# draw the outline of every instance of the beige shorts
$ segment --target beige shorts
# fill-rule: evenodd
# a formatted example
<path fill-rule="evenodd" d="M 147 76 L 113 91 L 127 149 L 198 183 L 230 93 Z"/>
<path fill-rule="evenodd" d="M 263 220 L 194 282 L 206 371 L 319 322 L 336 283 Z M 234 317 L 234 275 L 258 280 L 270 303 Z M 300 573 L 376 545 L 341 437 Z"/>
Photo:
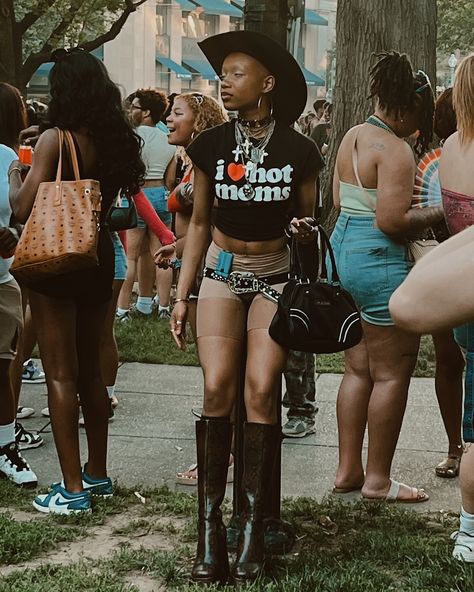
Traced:
<path fill-rule="evenodd" d="M 5 283 L 0 284 L 0 359 L 14 360 L 16 355 L 18 339 L 21 333 L 23 326 L 23 317 L 21 295 L 20 289 L 16 281 L 13 279 Z"/>
<path fill-rule="evenodd" d="M 197 312 L 197 337 L 226 337 L 239 340 L 244 338 L 245 333 L 257 329 L 263 329 L 268 330 L 277 308 L 275 303 L 264 297 L 261 293 L 255 294 L 237 295 L 232 292 L 226 283 L 204 277 L 199 293 Z M 276 275 L 289 272 L 289 252 L 286 247 L 279 252 L 262 255 L 234 255 L 232 271 L 249 271 L 254 273 L 258 276 Z M 208 250 L 206 258 L 206 266 L 215 270 L 220 249 L 213 241 Z M 281 293 L 286 283 L 271 286 L 277 291 Z"/>

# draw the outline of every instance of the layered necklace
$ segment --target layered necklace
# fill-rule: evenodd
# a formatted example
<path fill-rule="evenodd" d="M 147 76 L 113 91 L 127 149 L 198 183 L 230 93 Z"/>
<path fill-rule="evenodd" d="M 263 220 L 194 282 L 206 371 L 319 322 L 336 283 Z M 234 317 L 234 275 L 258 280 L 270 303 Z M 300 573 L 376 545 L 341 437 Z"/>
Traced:
<path fill-rule="evenodd" d="M 236 147 L 233 151 L 234 155 L 234 162 L 241 163 L 244 169 L 245 183 L 242 189 L 243 199 L 249 201 L 255 197 L 255 189 L 252 185 L 250 179 L 251 173 L 257 168 L 259 164 L 263 164 L 265 157 L 269 155 L 265 150 L 272 136 L 275 126 L 275 121 L 271 116 L 262 120 L 249 122 L 238 119 L 235 124 L 235 131 Z M 254 143 L 251 139 L 251 130 L 265 131 L 264 136 Z"/>
<path fill-rule="evenodd" d="M 375 115 L 370 115 L 365 122 L 376 127 L 383 129 L 388 132 L 394 135 L 396 135 L 393 129 L 381 119 L 377 116 Z"/>

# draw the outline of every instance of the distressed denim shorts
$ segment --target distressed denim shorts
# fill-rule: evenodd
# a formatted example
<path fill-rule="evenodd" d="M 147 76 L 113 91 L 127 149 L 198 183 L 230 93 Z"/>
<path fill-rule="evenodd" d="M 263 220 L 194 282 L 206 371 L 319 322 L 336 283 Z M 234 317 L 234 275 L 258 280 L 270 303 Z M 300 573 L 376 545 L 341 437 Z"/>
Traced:
<path fill-rule="evenodd" d="M 127 259 L 125 251 L 123 245 L 117 232 L 112 232 L 111 235 L 114 249 L 115 261 L 115 269 L 114 280 L 125 280 L 127 276 Z"/>
<path fill-rule="evenodd" d="M 334 250 L 336 265 L 342 286 L 351 293 L 360 311 L 363 320 L 374 325 L 385 326 L 394 326 L 389 310 L 389 299 L 393 293 L 405 279 L 410 269 L 410 264 L 407 257 L 407 250 L 405 244 L 398 244 L 393 241 L 378 228 L 374 228 L 375 217 L 351 216 L 342 212 L 339 217 L 331 237 L 331 244 Z"/>
<path fill-rule="evenodd" d="M 157 187 L 149 187 L 143 188 L 143 192 L 164 224 L 168 226 L 171 225 L 172 215 L 168 210 L 167 200 L 168 196 L 168 189 L 164 186 L 159 186 Z M 138 221 L 137 228 L 145 228 L 147 223 L 138 215 Z"/>
<path fill-rule="evenodd" d="M 456 341 L 462 350 L 465 358 L 466 364 L 464 380 L 464 401 L 463 424 L 463 438 L 465 442 L 474 442 L 474 323 L 469 323 L 454 329 L 454 335 Z"/>

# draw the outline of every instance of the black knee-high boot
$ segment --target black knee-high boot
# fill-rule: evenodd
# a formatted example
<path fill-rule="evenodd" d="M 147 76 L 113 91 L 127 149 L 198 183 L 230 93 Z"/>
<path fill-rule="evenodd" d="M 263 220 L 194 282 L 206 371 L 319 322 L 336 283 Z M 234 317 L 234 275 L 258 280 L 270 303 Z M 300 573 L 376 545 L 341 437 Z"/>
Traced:
<path fill-rule="evenodd" d="M 225 495 L 228 466 L 232 434 L 232 426 L 227 418 L 203 418 L 196 423 L 196 431 L 198 470 L 198 495 L 199 513 L 197 554 L 192 571 L 192 579 L 197 582 L 204 583 L 223 582 L 227 581 L 229 574 L 229 567 L 226 540 L 226 530 L 222 521 L 220 506 Z"/>
<path fill-rule="evenodd" d="M 276 454 L 281 440 L 281 430 L 279 425 L 271 425 L 251 423 L 246 423 L 244 427 L 244 470 L 242 487 L 243 495 L 243 510 L 241 516 L 241 526 L 238 543 L 237 558 L 232 571 L 232 575 L 236 584 L 241 584 L 255 580 L 262 571 L 264 559 L 264 519 L 266 512 L 265 504 L 269 502 L 268 489 L 271 482 Z"/>

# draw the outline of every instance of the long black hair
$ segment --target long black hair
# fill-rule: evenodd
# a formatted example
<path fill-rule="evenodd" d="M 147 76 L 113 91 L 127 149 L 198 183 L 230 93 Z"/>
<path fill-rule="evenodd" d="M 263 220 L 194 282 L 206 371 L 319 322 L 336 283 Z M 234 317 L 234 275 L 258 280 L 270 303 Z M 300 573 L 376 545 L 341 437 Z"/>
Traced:
<path fill-rule="evenodd" d="M 51 100 L 48 107 L 47 119 L 48 125 L 74 131 L 84 127 L 89 132 L 97 149 L 99 177 L 104 190 L 117 192 L 120 188 L 126 195 L 135 195 L 144 181 L 145 167 L 140 157 L 141 141 L 131 127 L 124 113 L 119 89 L 111 80 L 103 63 L 90 54 L 80 49 L 75 49 L 70 51 L 60 50 L 53 52 L 52 59 L 55 63 L 49 76 Z"/>
<path fill-rule="evenodd" d="M 376 54 L 378 60 L 370 72 L 370 98 L 376 97 L 381 108 L 396 118 L 402 117 L 404 113 L 415 110 L 418 115 L 418 127 L 420 132 L 415 144 L 415 152 L 420 155 L 427 151 L 433 139 L 434 95 L 427 75 L 421 70 L 414 72 L 408 55 L 394 51 Z"/>

